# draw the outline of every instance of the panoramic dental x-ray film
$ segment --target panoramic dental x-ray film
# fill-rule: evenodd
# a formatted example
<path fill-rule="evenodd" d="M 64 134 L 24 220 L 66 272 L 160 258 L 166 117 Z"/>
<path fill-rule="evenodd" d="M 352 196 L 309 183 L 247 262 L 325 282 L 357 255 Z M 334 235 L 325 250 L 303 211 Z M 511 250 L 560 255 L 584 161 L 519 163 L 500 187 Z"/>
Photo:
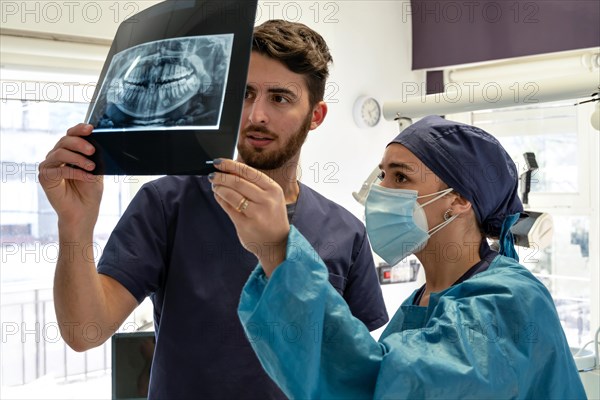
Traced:
<path fill-rule="evenodd" d="M 216 157 L 233 157 L 243 103 L 256 7 L 256 1 L 197 1 L 169 0 L 146 9 L 123 22 L 119 27 L 88 111 L 87 122 L 94 126 L 94 131 L 88 139 L 96 148 L 96 152 L 91 158 L 96 164 L 95 174 L 115 175 L 204 174 L 213 170 L 211 162 Z"/>

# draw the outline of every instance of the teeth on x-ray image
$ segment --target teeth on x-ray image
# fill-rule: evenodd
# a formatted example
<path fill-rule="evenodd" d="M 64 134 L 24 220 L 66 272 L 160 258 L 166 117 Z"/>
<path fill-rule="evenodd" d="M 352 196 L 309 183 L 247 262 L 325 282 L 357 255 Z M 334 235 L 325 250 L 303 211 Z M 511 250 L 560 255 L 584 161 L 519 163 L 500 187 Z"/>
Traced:
<path fill-rule="evenodd" d="M 121 52 L 114 57 L 108 71 L 90 122 L 98 129 L 129 128 L 146 128 L 154 126 L 169 127 L 218 127 L 222 108 L 231 54 L 233 34 L 191 37 L 163 40 L 134 47 Z"/>
<path fill-rule="evenodd" d="M 192 98 L 202 88 L 206 89 L 209 85 L 210 78 L 204 69 L 202 61 L 195 56 L 192 63 L 184 58 L 165 58 L 158 54 L 153 54 L 132 64 L 121 78 L 115 79 L 108 90 L 108 99 L 116 105 L 123 112 L 134 117 L 147 118 L 159 117 L 177 108 Z"/>

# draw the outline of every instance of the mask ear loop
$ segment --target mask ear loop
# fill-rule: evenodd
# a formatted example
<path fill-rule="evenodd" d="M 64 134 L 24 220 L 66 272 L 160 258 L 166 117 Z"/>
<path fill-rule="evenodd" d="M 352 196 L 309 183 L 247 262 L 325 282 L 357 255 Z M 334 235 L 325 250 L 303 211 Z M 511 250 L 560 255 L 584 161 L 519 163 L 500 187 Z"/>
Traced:
<path fill-rule="evenodd" d="M 435 201 L 449 193 L 453 191 L 455 189 L 449 188 L 438 192 L 437 192 L 427 195 L 422 196 L 418 196 L 417 198 L 421 198 L 428 197 L 438 194 L 439 195 L 430 200 L 420 205 L 422 208 L 431 203 Z"/>
<path fill-rule="evenodd" d="M 435 227 L 431 229 L 427 234 L 432 235 L 440 230 L 446 226 L 459 216 L 459 214 L 452 215 L 448 215 L 452 212 L 451 208 L 444 213 L 444 222 L 441 223 Z"/>
<path fill-rule="evenodd" d="M 429 230 L 428 233 L 430 236 L 439 231 L 458 217 L 458 214 L 449 216 L 447 218 L 447 214 L 451 213 L 453 211 L 449 208 L 444 215 L 444 221 L 435 227 Z M 421 208 L 435 201 L 449 193 L 453 191 L 453 188 L 449 188 L 432 194 L 418 197 L 419 198 L 428 197 L 433 195 L 438 194 L 437 196 L 430 200 L 420 205 Z"/>

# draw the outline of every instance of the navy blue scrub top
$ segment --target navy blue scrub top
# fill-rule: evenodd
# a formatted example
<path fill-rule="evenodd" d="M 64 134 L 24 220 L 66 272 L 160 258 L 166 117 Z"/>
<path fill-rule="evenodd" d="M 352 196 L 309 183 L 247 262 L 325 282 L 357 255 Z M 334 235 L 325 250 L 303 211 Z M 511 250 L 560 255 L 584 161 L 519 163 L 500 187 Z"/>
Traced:
<path fill-rule="evenodd" d="M 155 354 L 152 367 L 149 398 L 242 399 L 284 399 L 284 395 L 264 372 L 245 336 L 237 315 L 237 309 L 243 286 L 258 263 L 256 257 L 241 246 L 234 227 L 229 218 L 214 199 L 210 184 L 204 176 L 169 176 L 144 185 L 132 201 L 111 235 L 99 262 L 98 271 L 117 279 L 140 303 L 147 295 L 153 300 L 156 340 Z M 330 283 L 343 295 L 353 314 L 372 330 L 384 325 L 388 319 L 364 225 L 346 210 L 300 183 L 300 194 L 290 222 L 307 238 L 329 269 Z M 287 328 L 273 324 L 272 329 L 283 330 Z M 301 334 L 312 334 L 310 326 Z"/>

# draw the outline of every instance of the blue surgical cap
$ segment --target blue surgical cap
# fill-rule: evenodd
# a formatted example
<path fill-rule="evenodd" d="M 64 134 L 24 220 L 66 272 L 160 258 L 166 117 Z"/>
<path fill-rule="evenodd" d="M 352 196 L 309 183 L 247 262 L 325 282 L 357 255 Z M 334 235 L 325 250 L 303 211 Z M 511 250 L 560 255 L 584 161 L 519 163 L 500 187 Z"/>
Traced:
<path fill-rule="evenodd" d="M 406 128 L 390 143 L 398 143 L 404 146 L 422 161 L 441 180 L 471 202 L 478 221 L 487 236 L 500 237 L 502 247 L 502 236 L 510 235 L 510 226 L 516 222 L 523 211 L 523 205 L 518 196 L 518 173 L 515 164 L 496 138 L 479 128 L 447 120 L 437 116 L 428 116 Z"/>

